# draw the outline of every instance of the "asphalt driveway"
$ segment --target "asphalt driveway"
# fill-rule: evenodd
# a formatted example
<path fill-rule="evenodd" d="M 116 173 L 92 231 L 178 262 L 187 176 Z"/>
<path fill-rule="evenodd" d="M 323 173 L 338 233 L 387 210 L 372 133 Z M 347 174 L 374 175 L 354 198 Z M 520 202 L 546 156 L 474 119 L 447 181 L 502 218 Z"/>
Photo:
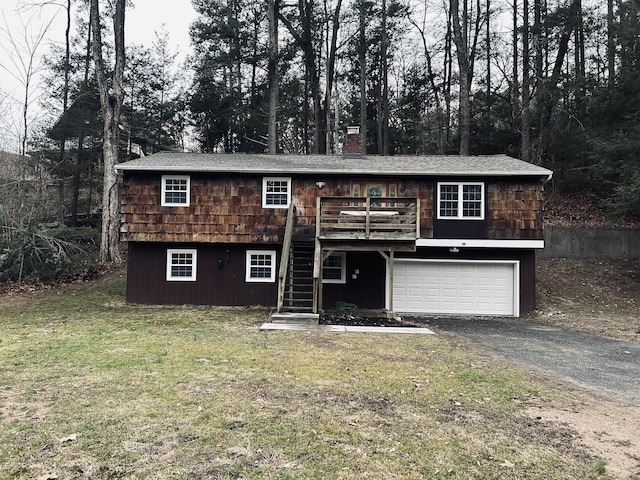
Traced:
<path fill-rule="evenodd" d="M 524 366 L 532 367 L 564 377 L 583 387 L 597 391 L 612 399 L 628 403 L 640 404 L 640 344 L 613 340 L 582 333 L 566 331 L 520 321 L 513 321 L 498 319 L 461 319 L 434 319 L 428 323 L 435 331 L 462 337 L 470 341 L 485 353 L 503 358 Z"/>

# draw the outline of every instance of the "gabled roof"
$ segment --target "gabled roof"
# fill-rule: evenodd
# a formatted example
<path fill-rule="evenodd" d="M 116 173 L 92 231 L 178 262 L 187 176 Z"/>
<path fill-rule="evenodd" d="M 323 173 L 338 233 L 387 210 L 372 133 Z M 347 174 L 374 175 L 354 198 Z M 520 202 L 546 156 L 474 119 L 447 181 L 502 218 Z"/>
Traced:
<path fill-rule="evenodd" d="M 126 172 L 219 173 L 262 174 L 284 175 L 301 174 L 399 176 L 413 175 L 426 176 L 530 176 L 550 178 L 553 171 L 504 155 L 470 156 L 447 155 L 443 156 L 377 156 L 345 157 L 338 155 L 278 155 L 256 154 L 212 154 L 169 152 L 162 152 L 119 164 L 115 167 L 118 172 Z"/>

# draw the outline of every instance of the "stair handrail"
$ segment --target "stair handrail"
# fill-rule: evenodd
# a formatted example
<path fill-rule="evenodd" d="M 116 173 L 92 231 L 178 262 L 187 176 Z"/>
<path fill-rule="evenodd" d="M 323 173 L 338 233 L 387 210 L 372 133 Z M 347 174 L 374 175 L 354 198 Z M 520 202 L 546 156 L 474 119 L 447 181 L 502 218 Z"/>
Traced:
<path fill-rule="evenodd" d="M 280 313 L 284 303 L 284 298 L 286 279 L 289 263 L 289 257 L 291 248 L 294 226 L 294 204 L 290 203 L 287 215 L 280 265 L 278 279 L 278 291 L 277 312 Z"/>
<path fill-rule="evenodd" d="M 314 250 L 313 277 L 313 306 L 312 311 L 314 314 L 319 312 L 317 311 L 322 308 L 322 285 L 321 281 L 322 269 L 322 251 L 320 239 L 316 237 Z"/>

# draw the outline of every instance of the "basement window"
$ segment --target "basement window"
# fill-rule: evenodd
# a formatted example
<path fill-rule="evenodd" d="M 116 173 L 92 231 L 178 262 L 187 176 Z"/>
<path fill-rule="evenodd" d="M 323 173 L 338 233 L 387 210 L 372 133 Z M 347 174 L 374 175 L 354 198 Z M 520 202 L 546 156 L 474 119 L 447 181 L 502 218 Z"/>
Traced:
<path fill-rule="evenodd" d="M 438 219 L 459 219 L 484 220 L 484 183 L 444 183 L 438 183 Z"/>
<path fill-rule="evenodd" d="M 190 177 L 182 175 L 178 176 L 174 175 L 162 175 L 162 193 L 161 206 L 189 206 L 190 202 Z"/>
<path fill-rule="evenodd" d="M 246 282 L 275 282 L 276 255 L 276 251 L 250 250 L 246 252 Z"/>
<path fill-rule="evenodd" d="M 291 200 L 291 178 L 285 177 L 263 177 L 262 204 L 263 208 L 288 208 Z"/>
<path fill-rule="evenodd" d="M 166 281 L 196 281 L 197 259 L 197 250 L 193 249 L 167 249 L 167 258 Z"/>
<path fill-rule="evenodd" d="M 346 252 L 336 252 L 338 253 L 333 253 L 326 258 L 323 263 L 322 279 L 323 283 L 346 284 Z"/>

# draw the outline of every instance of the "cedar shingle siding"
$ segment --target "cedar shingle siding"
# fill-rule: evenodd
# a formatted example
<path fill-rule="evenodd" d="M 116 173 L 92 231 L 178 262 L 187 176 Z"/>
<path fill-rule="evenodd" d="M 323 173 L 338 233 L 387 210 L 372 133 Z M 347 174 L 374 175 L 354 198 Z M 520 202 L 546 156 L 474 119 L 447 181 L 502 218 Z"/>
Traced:
<path fill-rule="evenodd" d="M 236 243 L 278 243 L 282 241 L 287 212 L 287 208 L 262 208 L 262 176 L 250 175 L 223 175 L 200 173 L 191 174 L 190 206 L 186 207 L 161 206 L 161 173 L 125 172 L 123 183 L 122 214 L 122 241 Z M 420 238 L 460 238 L 460 233 L 456 230 L 447 235 L 447 229 L 455 228 L 469 231 L 469 238 L 542 240 L 543 185 L 540 179 L 511 181 L 506 179 L 479 178 L 474 180 L 485 182 L 485 220 L 438 220 L 439 228 L 434 229 L 437 180 L 423 179 L 389 178 L 398 183 L 398 197 L 420 197 Z M 321 190 L 316 186 L 317 177 L 292 177 L 292 201 L 296 208 L 296 234 L 311 237 L 315 234 L 317 196 L 342 197 L 351 195 L 351 179 L 322 177 L 325 184 Z"/>

